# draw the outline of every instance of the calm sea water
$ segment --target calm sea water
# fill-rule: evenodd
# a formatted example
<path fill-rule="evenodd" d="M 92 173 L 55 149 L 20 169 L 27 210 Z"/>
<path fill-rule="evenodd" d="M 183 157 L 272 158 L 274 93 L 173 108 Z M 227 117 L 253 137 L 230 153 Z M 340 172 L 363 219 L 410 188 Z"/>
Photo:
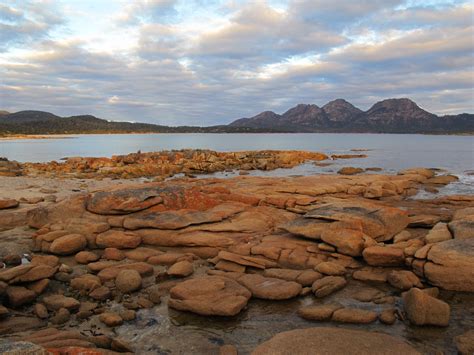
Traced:
<path fill-rule="evenodd" d="M 270 172 L 253 172 L 262 175 L 283 175 L 320 173 L 337 171 L 341 166 L 378 167 L 383 168 L 385 173 L 392 173 L 408 167 L 424 167 L 444 169 L 459 176 L 461 180 L 459 184 L 451 186 L 459 192 L 471 192 L 474 187 L 474 176 L 470 175 L 474 170 L 474 136 L 458 136 L 395 134 L 128 134 L 126 135 L 79 135 L 66 138 L 46 139 L 10 140 L 0 141 L 0 155 L 21 162 L 42 162 L 77 156 L 108 157 L 118 154 L 126 154 L 140 150 L 144 152 L 166 150 L 192 148 L 208 149 L 220 151 L 234 151 L 272 149 L 317 151 L 329 154 L 360 153 L 367 154 L 368 158 L 360 159 L 338 160 L 326 167 L 319 167 L 312 164 L 305 164 L 290 170 L 280 169 Z M 351 149 L 369 149 L 365 152 L 351 152 Z M 228 176 L 233 174 L 222 173 L 221 176 Z"/>

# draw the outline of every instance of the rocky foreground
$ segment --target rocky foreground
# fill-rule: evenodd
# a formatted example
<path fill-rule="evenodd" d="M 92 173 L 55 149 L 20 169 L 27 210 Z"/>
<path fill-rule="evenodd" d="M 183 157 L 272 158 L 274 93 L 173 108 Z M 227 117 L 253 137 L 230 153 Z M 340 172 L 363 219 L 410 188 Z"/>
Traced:
<path fill-rule="evenodd" d="M 430 200 L 411 199 L 421 188 L 433 191 L 452 180 L 449 176 L 436 175 L 433 170 L 419 168 L 402 171 L 397 175 L 327 175 L 279 178 L 241 176 L 230 179 L 203 179 L 185 178 L 166 181 L 95 186 L 96 191 L 77 190 L 72 194 L 35 201 L 19 201 L 4 191 L 7 198 L 0 200 L 0 237 L 1 254 L 4 268 L 0 272 L 0 333 L 5 341 L 0 342 L 0 349 L 5 353 L 23 350 L 33 354 L 76 354 L 155 353 L 149 344 L 128 342 L 120 328 L 134 322 L 141 313 L 164 304 L 171 310 L 202 315 L 204 322 L 220 322 L 215 317 L 232 318 L 243 312 L 257 299 L 273 302 L 301 298 L 306 302 L 293 311 L 308 322 L 306 328 L 281 333 L 252 349 L 253 354 L 286 354 L 345 353 L 349 349 L 356 354 L 417 354 L 425 352 L 425 347 L 391 335 L 391 327 L 401 324 L 405 327 L 453 327 L 451 295 L 474 293 L 474 196 L 443 196 Z M 472 354 L 474 350 L 474 332 L 469 326 L 436 351 L 448 353 L 455 349 L 462 354 Z M 214 344 L 207 353 L 233 354 L 248 352 L 235 344 Z M 113 173 L 139 177 L 138 164 L 132 160 Z M 272 159 L 274 165 L 295 164 L 296 160 L 320 160 L 316 155 L 285 158 Z M 35 168 L 36 171 L 77 174 L 70 162 L 57 168 Z M 102 174 L 105 162 L 90 164 L 78 171 L 96 176 Z M 373 324 L 381 324 L 384 333 L 368 331 Z M 164 168 L 156 164 L 155 170 L 142 173 L 149 177 Z M 11 247 L 16 236 L 21 239 L 21 249 Z M 472 325 L 472 314 L 466 311 L 464 323 Z M 233 164 L 229 154 L 227 165 L 219 167 L 219 171 Z M 50 195 L 55 192 L 43 187 L 43 194 Z M 23 175 L 27 166 L 20 166 Z M 161 353 L 176 353 L 172 349 Z"/>

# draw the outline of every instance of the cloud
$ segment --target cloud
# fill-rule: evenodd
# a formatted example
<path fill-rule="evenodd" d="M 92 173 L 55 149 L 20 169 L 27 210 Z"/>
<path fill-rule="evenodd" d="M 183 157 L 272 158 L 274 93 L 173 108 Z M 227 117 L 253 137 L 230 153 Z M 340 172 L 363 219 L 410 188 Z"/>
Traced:
<path fill-rule="evenodd" d="M 25 0 L 26 1 L 16 2 L 11 5 L 0 4 L 0 52 L 6 51 L 10 48 L 20 45 L 29 45 L 33 42 L 48 36 L 53 29 L 64 23 L 63 20 L 54 3 L 48 1 L 38 2 L 32 2 Z"/>
<path fill-rule="evenodd" d="M 424 108 L 437 113 L 473 112 L 473 41 L 472 6 L 468 3 L 435 2 L 430 5 L 404 1 L 365 1 L 355 2 L 334 0 L 228 1 L 209 0 L 137 1 L 126 3 L 84 0 L 79 11 L 69 8 L 65 11 L 57 2 L 22 2 L 0 6 L 0 24 L 7 31 L 2 31 L 0 61 L 0 108 L 9 110 L 40 109 L 63 115 L 90 113 L 108 119 L 149 122 L 172 125 L 209 125 L 227 123 L 236 118 L 251 116 L 264 110 L 284 111 L 298 103 L 313 103 L 321 105 L 340 96 L 365 109 L 383 98 L 409 96 Z M 100 24 L 90 20 L 95 15 L 86 11 L 96 11 L 101 14 Z"/>

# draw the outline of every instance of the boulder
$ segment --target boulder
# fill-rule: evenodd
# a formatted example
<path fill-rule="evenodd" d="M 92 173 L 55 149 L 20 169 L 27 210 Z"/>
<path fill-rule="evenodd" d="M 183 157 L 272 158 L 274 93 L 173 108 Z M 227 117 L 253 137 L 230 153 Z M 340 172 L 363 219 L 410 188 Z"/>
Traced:
<path fill-rule="evenodd" d="M 306 237 L 304 238 L 319 240 L 323 232 L 329 227 L 329 222 L 322 220 L 318 220 L 306 218 L 298 218 L 278 226 L 278 228 L 286 232 L 299 236 Z"/>
<path fill-rule="evenodd" d="M 70 234 L 58 238 L 53 241 L 48 249 L 52 253 L 60 255 L 68 255 L 76 253 L 84 249 L 87 245 L 87 239 L 83 235 L 79 234 Z"/>
<path fill-rule="evenodd" d="M 105 248 L 103 254 L 102 253 L 102 258 L 108 260 L 120 261 L 126 258 L 125 253 L 121 250 L 113 247 L 113 248 L 108 247 L 110 248 Z"/>
<path fill-rule="evenodd" d="M 131 232 L 127 232 L 115 230 L 110 230 L 103 233 L 97 235 L 96 239 L 96 243 L 98 247 L 103 248 L 111 248 L 109 247 L 120 249 L 131 249 L 135 248 L 139 246 L 141 242 L 141 237 Z"/>
<path fill-rule="evenodd" d="M 13 307 L 18 307 L 27 304 L 31 303 L 35 300 L 37 296 L 35 292 L 28 289 L 24 287 L 18 286 L 11 286 L 7 288 L 6 294 L 8 298 L 9 304 Z"/>
<path fill-rule="evenodd" d="M 405 229 L 409 222 L 408 213 L 397 208 L 388 207 L 370 202 L 352 201 L 345 201 L 343 202 L 338 202 L 321 205 L 305 214 L 305 218 L 311 218 L 330 221 L 338 221 L 352 225 L 359 225 L 359 230 L 377 241 L 383 241 L 392 239 L 394 235 Z"/>
<path fill-rule="evenodd" d="M 393 248 L 378 246 L 372 246 L 365 249 L 362 254 L 364 259 L 369 265 L 374 266 L 382 266 L 386 267 L 391 266 L 399 266 L 404 265 L 405 261 L 404 253 L 402 249 L 397 248 Z"/>
<path fill-rule="evenodd" d="M 70 310 L 76 310 L 80 307 L 80 302 L 74 298 L 61 295 L 51 295 L 43 298 L 43 302 L 48 310 L 53 311 L 57 311 L 62 308 L 64 308 Z"/>
<path fill-rule="evenodd" d="M 0 210 L 5 209 L 14 208 L 18 206 L 19 204 L 19 202 L 17 200 L 13 199 L 0 199 Z"/>
<path fill-rule="evenodd" d="M 387 309 L 382 311 L 379 315 L 379 319 L 381 323 L 385 324 L 390 325 L 394 324 L 397 318 L 396 317 L 396 309 L 392 309 L 394 308 L 390 309 Z"/>
<path fill-rule="evenodd" d="M 344 277 L 338 276 L 328 276 L 316 281 L 312 285 L 312 290 L 316 297 L 321 298 L 333 293 L 345 287 L 347 283 Z"/>
<path fill-rule="evenodd" d="M 194 268 L 192 263 L 186 260 L 184 260 L 178 262 L 174 264 L 167 270 L 167 274 L 171 276 L 180 277 L 186 277 L 190 275 L 194 272 Z"/>
<path fill-rule="evenodd" d="M 139 290 L 142 286 L 142 278 L 139 272 L 135 270 L 122 270 L 118 272 L 118 273 L 115 279 L 115 283 L 116 287 L 120 292 L 125 293 L 130 293 Z"/>
<path fill-rule="evenodd" d="M 430 296 L 426 293 L 417 288 L 413 288 L 407 292 L 404 298 L 405 311 L 410 322 L 416 325 L 424 325 L 447 326 L 449 325 L 450 311 L 450 306 L 446 303 L 440 300 Z"/>
<path fill-rule="evenodd" d="M 322 305 L 319 305 L 303 307 L 298 310 L 298 315 L 303 318 L 308 320 L 323 321 L 329 320 L 332 316 L 335 311 L 343 307 L 343 306 L 335 304 L 326 304 Z"/>
<path fill-rule="evenodd" d="M 348 308 L 342 308 L 335 311 L 332 316 L 332 320 L 338 322 L 345 323 L 366 324 L 374 322 L 377 318 L 377 313 L 372 311 L 360 309 Z"/>
<path fill-rule="evenodd" d="M 173 287 L 170 291 L 170 298 L 168 302 L 169 307 L 179 310 L 193 312 L 202 315 L 210 315 L 233 316 L 239 313 L 246 305 L 252 294 L 249 290 L 233 280 L 228 278 L 217 276 L 206 276 L 198 278 L 187 280 Z"/>
<path fill-rule="evenodd" d="M 32 268 L 25 273 L 14 278 L 15 279 L 9 280 L 10 284 L 15 283 L 32 282 L 52 277 L 57 271 L 57 267 L 53 267 L 46 265 L 37 265 Z"/>
<path fill-rule="evenodd" d="M 330 354 L 347 354 L 350 348 L 350 355 L 420 355 L 422 354 L 406 343 L 396 338 L 389 335 L 372 331 L 367 331 L 337 328 L 327 327 L 318 327 L 314 328 L 300 329 L 283 332 L 276 335 L 269 340 L 259 345 L 252 353 L 252 355 L 276 355 L 299 354 L 325 355 Z"/>
<path fill-rule="evenodd" d="M 446 223 L 440 222 L 433 227 L 425 237 L 425 240 L 426 244 L 440 242 L 452 239 L 452 237 Z"/>
<path fill-rule="evenodd" d="M 99 320 L 106 325 L 110 327 L 120 326 L 123 322 L 122 316 L 121 318 L 119 314 L 112 312 L 104 312 L 99 316 Z"/>
<path fill-rule="evenodd" d="M 327 262 L 323 262 L 318 264 L 315 268 L 316 271 L 322 274 L 334 276 L 340 276 L 344 275 L 346 271 L 345 267 L 338 263 L 329 261 Z"/>
<path fill-rule="evenodd" d="M 102 285 L 101 280 L 97 276 L 89 274 L 85 274 L 74 278 L 70 280 L 70 285 L 72 289 L 80 291 L 84 291 L 88 293 L 98 288 Z"/>
<path fill-rule="evenodd" d="M 370 238 L 361 231 L 352 229 L 344 228 L 339 229 L 328 229 L 323 232 L 320 238 L 325 242 L 336 247 L 338 252 L 339 253 L 352 256 L 361 256 L 364 248 L 366 238 Z"/>
<path fill-rule="evenodd" d="M 434 244 L 429 250 L 427 256 L 428 261 L 424 266 L 424 275 L 428 280 L 432 284 L 448 290 L 474 292 L 474 238 L 470 239 L 454 239 Z"/>
<path fill-rule="evenodd" d="M 257 298 L 273 300 L 283 300 L 292 298 L 298 296 L 302 289 L 301 284 L 293 281 L 287 281 L 275 278 L 270 278 L 262 276 L 258 274 L 245 274 L 238 278 L 237 281 L 251 291 L 253 297 Z"/>
<path fill-rule="evenodd" d="M 388 275 L 387 280 L 392 286 L 397 288 L 401 290 L 408 290 L 414 287 L 422 287 L 421 281 L 413 272 L 406 270 L 392 270 Z"/>
<path fill-rule="evenodd" d="M 448 224 L 449 230 L 453 233 L 454 238 L 459 239 L 470 239 L 474 238 L 474 214 L 465 217 L 461 219 L 454 220 Z"/>
<path fill-rule="evenodd" d="M 88 264 L 88 263 L 97 261 L 100 257 L 100 256 L 95 253 L 88 251 L 81 251 L 75 255 L 75 261 L 81 264 Z"/>
<path fill-rule="evenodd" d="M 474 330 L 468 330 L 468 331 L 464 333 L 461 335 L 455 337 L 454 340 L 459 354 L 464 355 L 472 355 L 474 352 Z"/>

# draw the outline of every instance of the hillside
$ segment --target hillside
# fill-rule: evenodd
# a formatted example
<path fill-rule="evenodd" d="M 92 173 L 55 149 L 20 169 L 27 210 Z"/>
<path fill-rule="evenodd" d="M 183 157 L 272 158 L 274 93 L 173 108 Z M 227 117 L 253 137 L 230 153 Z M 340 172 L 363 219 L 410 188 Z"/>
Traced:
<path fill-rule="evenodd" d="M 267 132 L 269 129 L 224 126 L 196 127 L 187 126 L 173 127 L 143 123 L 119 122 L 109 121 L 89 115 L 85 115 L 66 117 L 60 117 L 48 112 L 38 111 L 21 111 L 15 113 L 0 115 L 0 135 L 29 134 L 82 134 L 105 133 L 213 133 Z"/>
<path fill-rule="evenodd" d="M 235 127 L 268 128 L 275 127 L 279 129 L 295 132 L 369 132 L 392 133 L 449 133 L 474 132 L 474 114 L 465 114 L 446 116 L 441 117 L 423 110 L 414 102 L 406 98 L 400 99 L 389 99 L 378 102 L 365 112 L 357 108 L 343 99 L 339 99 L 332 101 L 320 108 L 316 105 L 300 104 L 280 115 L 270 111 L 266 111 L 253 117 L 240 119 L 233 122 L 229 125 Z"/>
<path fill-rule="evenodd" d="M 406 98 L 399 99 L 389 99 L 378 102 L 365 112 L 343 99 L 336 99 L 321 107 L 313 104 L 300 104 L 279 115 L 271 111 L 265 111 L 253 117 L 239 119 L 228 125 L 221 125 L 205 127 L 189 126 L 182 126 L 174 127 L 144 123 L 138 123 L 111 121 L 88 115 L 61 117 L 48 112 L 38 111 L 22 111 L 14 113 L 0 111 L 0 135 L 31 134 L 81 134 L 104 133 L 258 133 L 267 132 L 271 133 L 286 132 L 357 132 L 394 133 L 474 133 L 474 115 L 466 113 L 457 115 L 438 116 L 420 108 L 416 103 Z"/>

